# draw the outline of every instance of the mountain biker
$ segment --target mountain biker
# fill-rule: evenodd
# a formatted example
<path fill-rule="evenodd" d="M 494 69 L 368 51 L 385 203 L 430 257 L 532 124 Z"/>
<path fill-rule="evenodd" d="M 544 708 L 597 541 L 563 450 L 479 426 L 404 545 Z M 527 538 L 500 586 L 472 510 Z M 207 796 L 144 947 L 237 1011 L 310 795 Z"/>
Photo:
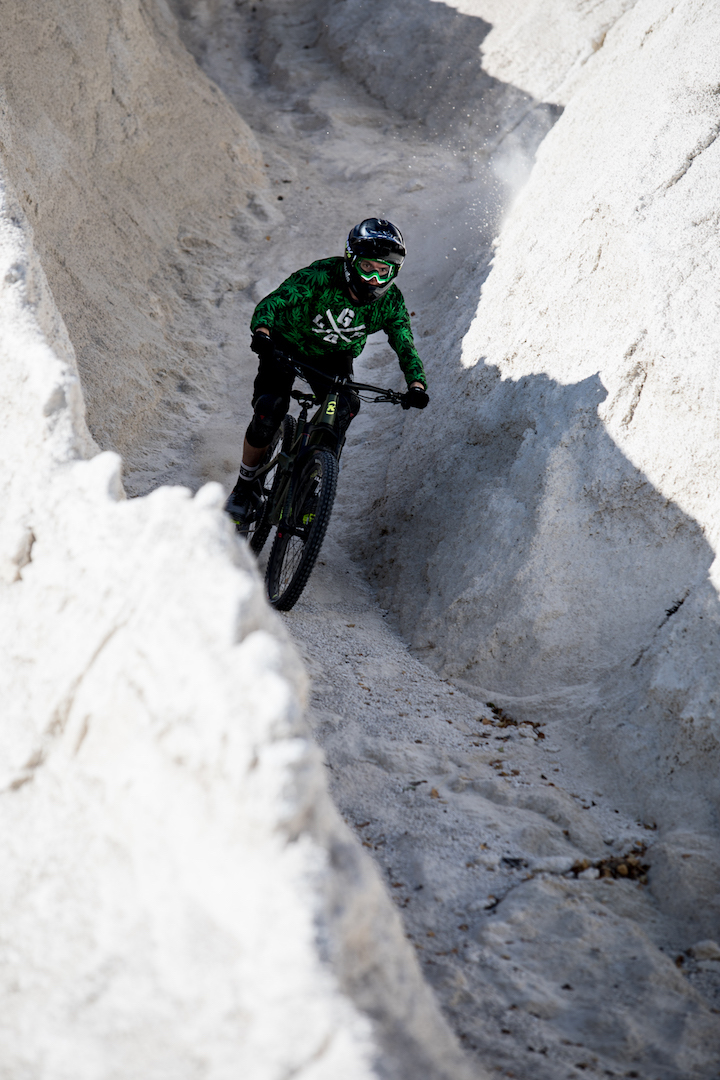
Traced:
<path fill-rule="evenodd" d="M 402 294 L 393 282 L 402 266 L 406 252 L 401 232 L 389 221 L 370 217 L 354 227 L 348 235 L 344 257 L 323 258 L 294 273 L 256 306 L 251 322 L 251 349 L 260 357 L 252 401 L 254 413 L 246 432 L 239 478 L 226 503 L 226 510 L 239 525 L 252 522 L 260 502 L 260 484 L 254 477 L 288 408 L 295 374 L 287 366 L 285 355 L 294 357 L 332 378 L 351 378 L 353 361 L 361 352 L 369 334 L 385 330 L 408 384 L 408 404 L 421 409 L 428 405 L 427 382 L 419 355 L 415 349 L 409 317 Z M 337 412 L 339 446 L 350 422 L 360 409 L 360 399 L 355 391 L 340 389 Z M 315 394 L 324 398 L 329 385 L 321 376 L 308 373 L 307 378 Z"/>

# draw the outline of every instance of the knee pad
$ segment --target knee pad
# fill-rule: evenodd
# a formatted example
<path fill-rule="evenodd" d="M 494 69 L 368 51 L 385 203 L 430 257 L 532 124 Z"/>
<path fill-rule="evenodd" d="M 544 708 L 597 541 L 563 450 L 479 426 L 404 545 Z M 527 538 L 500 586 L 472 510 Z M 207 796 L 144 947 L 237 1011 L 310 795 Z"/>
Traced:
<path fill-rule="evenodd" d="M 253 447 L 258 449 L 266 446 L 270 443 L 282 420 L 287 410 L 288 402 L 280 395 L 264 394 L 257 399 L 254 405 L 254 414 L 246 433 L 247 442 Z"/>

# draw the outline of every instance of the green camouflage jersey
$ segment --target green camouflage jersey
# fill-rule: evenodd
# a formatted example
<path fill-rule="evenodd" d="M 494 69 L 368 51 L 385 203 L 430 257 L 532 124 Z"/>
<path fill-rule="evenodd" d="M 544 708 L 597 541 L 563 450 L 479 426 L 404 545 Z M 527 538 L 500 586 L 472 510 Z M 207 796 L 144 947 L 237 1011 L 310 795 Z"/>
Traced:
<path fill-rule="evenodd" d="M 279 334 L 298 350 L 298 354 L 309 360 L 343 352 L 355 358 L 361 353 L 369 334 L 383 330 L 396 354 L 408 384 L 416 380 L 427 386 L 422 362 L 415 348 L 409 317 L 402 294 L 394 283 L 380 299 L 363 305 L 352 301 L 349 296 L 344 275 L 344 261 L 342 257 L 332 257 L 317 261 L 293 274 L 256 306 L 251 322 L 251 331 L 264 327 Z"/>

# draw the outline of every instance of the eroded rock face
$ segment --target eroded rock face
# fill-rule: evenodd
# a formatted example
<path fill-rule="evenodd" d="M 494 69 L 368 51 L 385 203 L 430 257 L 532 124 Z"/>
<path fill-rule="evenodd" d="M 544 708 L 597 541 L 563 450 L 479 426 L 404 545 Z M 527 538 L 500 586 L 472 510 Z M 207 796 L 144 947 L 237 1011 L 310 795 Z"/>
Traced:
<path fill-rule="evenodd" d="M 100 451 L 87 428 L 73 343 L 77 343 L 91 429 L 103 445 L 127 446 L 135 461 L 168 431 L 149 433 L 157 411 L 156 378 L 183 373 L 196 343 L 178 344 L 179 325 L 196 335 L 203 322 L 199 299 L 218 310 L 208 275 L 230 242 L 254 175 L 254 153 L 247 129 L 183 51 L 164 7 L 67 2 L 2 13 L 5 89 L 0 247 L 0 360 L 3 370 L 0 559 L 0 642 L 2 877 L 1 1045 L 4 1070 L 28 1077 L 263 1077 L 350 1078 L 473 1075 L 431 997 L 376 873 L 344 826 L 327 796 L 324 765 L 303 721 L 305 678 L 281 625 L 269 609 L 253 564 L 222 511 L 222 488 L 161 488 L 146 498 L 125 499 L 118 455 Z M 159 414 L 173 416 L 173 400 Z"/>
<path fill-rule="evenodd" d="M 532 176 L 507 217 L 471 326 L 463 317 L 474 296 L 471 274 L 455 291 L 457 319 L 448 332 L 446 310 L 436 318 L 432 413 L 412 420 L 408 442 L 389 474 L 386 540 L 375 565 L 406 632 L 431 663 L 483 696 L 510 701 L 519 715 L 586 716 L 590 727 L 581 730 L 638 809 L 674 828 L 683 820 L 710 829 L 717 797 L 717 602 L 714 554 L 718 524 L 715 330 L 718 315 L 715 193 L 720 115 L 713 70 L 720 25 L 713 6 L 697 1 L 678 6 L 638 3 L 610 28 L 602 47 L 575 73 L 563 116 L 541 146 Z M 436 432 L 449 429 L 441 463 L 436 457 Z M 427 567 L 425 590 L 414 588 L 418 565 Z"/>
<path fill-rule="evenodd" d="M 142 488 L 143 466 L 151 483 L 168 478 L 218 384 L 215 355 L 227 337 L 221 309 L 247 281 L 244 276 L 249 235 L 258 224 L 247 204 L 262 188 L 259 152 L 248 126 L 202 73 L 179 42 L 174 18 L 163 4 L 140 5 L 132 0 L 90 6 L 81 0 L 49 0 L 38 5 L 4 5 L 2 13 L 3 137 L 7 175 L 34 230 L 41 261 L 76 350 L 91 432 L 103 448 L 121 452 L 129 469 L 138 471 L 135 489 Z"/>

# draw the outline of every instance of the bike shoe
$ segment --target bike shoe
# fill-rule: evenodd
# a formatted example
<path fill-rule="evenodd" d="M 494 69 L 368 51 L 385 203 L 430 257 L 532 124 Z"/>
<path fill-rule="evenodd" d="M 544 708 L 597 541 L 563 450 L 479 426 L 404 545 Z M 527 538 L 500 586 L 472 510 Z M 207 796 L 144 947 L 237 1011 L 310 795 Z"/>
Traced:
<path fill-rule="evenodd" d="M 262 488 L 259 481 L 251 481 L 249 482 L 238 482 L 228 498 L 225 507 L 226 511 L 241 531 L 248 528 L 257 518 L 262 506 Z"/>

